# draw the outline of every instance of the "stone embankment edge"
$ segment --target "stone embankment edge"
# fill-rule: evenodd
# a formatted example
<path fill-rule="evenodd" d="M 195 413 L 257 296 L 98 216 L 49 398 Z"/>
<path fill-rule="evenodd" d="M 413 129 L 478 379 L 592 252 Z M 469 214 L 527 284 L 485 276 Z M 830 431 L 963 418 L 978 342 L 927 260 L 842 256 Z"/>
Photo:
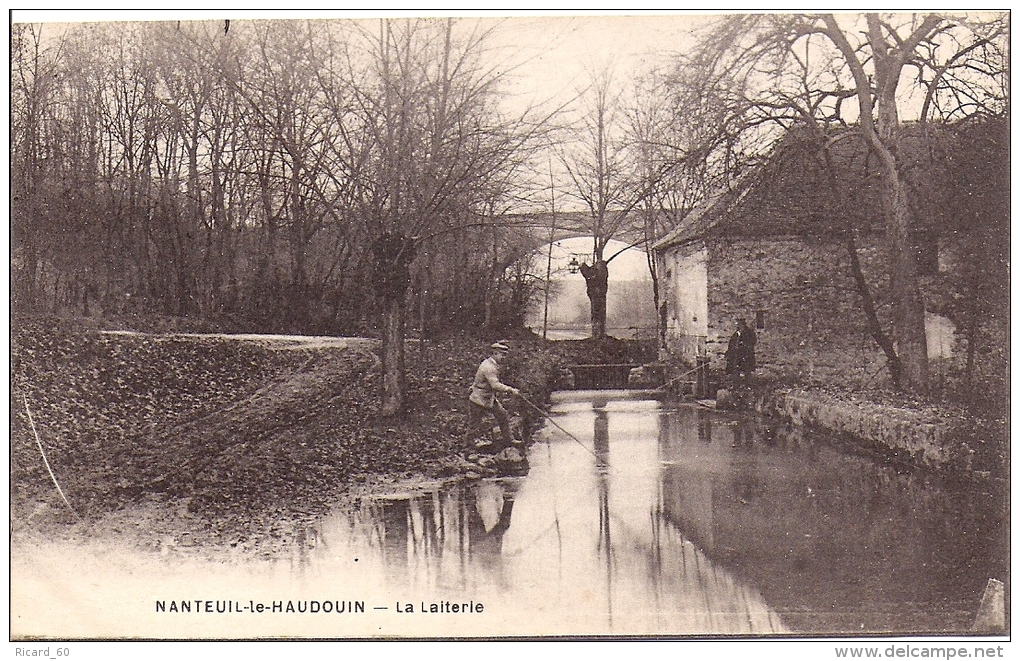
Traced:
<path fill-rule="evenodd" d="M 945 473 L 970 476 L 972 449 L 955 439 L 952 422 L 946 421 L 932 421 L 919 411 L 865 402 L 852 402 L 839 399 L 823 393 L 798 389 L 778 389 L 757 392 L 752 405 L 757 412 L 770 417 L 778 418 L 795 426 L 818 429 L 836 434 L 840 439 L 867 450 L 875 451 L 889 458 L 912 465 Z"/>

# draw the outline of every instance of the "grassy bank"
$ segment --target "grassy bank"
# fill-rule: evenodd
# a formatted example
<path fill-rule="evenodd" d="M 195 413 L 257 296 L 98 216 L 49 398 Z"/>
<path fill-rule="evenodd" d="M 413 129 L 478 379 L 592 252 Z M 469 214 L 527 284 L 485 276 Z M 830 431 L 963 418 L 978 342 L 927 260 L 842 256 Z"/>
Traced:
<path fill-rule="evenodd" d="M 408 409 L 398 418 L 382 418 L 378 412 L 380 379 L 374 341 L 358 341 L 343 347 L 246 340 L 231 337 L 109 333 L 95 325 L 49 319 L 19 323 L 12 334 L 11 507 L 15 525 L 46 518 L 62 525 L 76 521 L 50 479 L 43 453 L 76 515 L 85 522 L 146 503 L 166 505 L 235 530 L 260 526 L 280 514 L 313 516 L 324 511 L 356 485 L 381 479 L 447 477 L 462 473 L 467 413 L 466 391 L 479 361 L 488 355 L 488 341 L 456 337 L 407 343 Z M 530 402 L 544 403 L 569 362 L 615 362 L 635 350 L 626 343 L 610 341 L 595 347 L 589 342 L 546 343 L 535 337 L 516 339 L 503 379 L 519 387 Z M 522 402 L 509 400 L 506 404 L 526 431 L 538 424 L 540 415 Z"/>

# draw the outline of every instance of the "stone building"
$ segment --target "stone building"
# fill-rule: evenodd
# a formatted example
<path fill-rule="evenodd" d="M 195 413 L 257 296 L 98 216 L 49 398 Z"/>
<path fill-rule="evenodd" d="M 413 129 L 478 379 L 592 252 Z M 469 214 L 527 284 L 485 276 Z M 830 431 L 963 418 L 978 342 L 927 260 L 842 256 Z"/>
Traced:
<path fill-rule="evenodd" d="M 779 233 L 763 235 L 735 231 L 727 211 L 745 199 L 741 194 L 731 191 L 694 211 L 675 232 L 654 245 L 660 286 L 660 318 L 664 323 L 663 357 L 693 364 L 698 357 L 708 357 L 712 370 L 723 372 L 725 347 L 740 317 L 755 329 L 758 339 L 756 352 L 759 369 L 773 376 L 793 377 L 798 380 L 828 380 L 837 374 L 856 373 L 863 379 L 875 377 L 884 364 L 879 347 L 869 338 L 850 271 L 848 254 L 835 237 L 813 234 Z M 869 237 L 862 256 L 873 256 L 880 250 L 878 238 Z"/>
<path fill-rule="evenodd" d="M 738 318 L 745 318 L 758 334 L 757 355 L 760 372 L 798 383 L 835 384 L 859 388 L 887 385 L 886 357 L 870 334 L 860 283 L 865 282 L 880 324 L 889 329 L 888 278 L 883 219 L 876 168 L 861 140 L 849 139 L 823 152 L 816 142 L 793 135 L 782 142 L 764 165 L 691 211 L 674 230 L 653 246 L 659 280 L 663 358 L 692 365 L 698 357 L 708 357 L 713 371 L 723 371 L 725 346 Z M 910 178 L 914 193 L 916 251 L 925 299 L 929 358 L 949 360 L 960 347 L 959 324 L 969 318 L 982 319 L 985 340 L 994 343 L 996 320 L 986 299 L 968 307 L 967 297 L 979 295 L 965 285 L 958 254 L 971 251 L 965 244 L 975 217 L 1007 214 L 1004 222 L 986 222 L 982 231 L 1006 235 L 999 238 L 1008 245 L 1008 204 L 986 203 L 983 211 L 974 209 L 974 191 L 960 189 L 967 177 L 953 171 L 958 140 L 941 142 L 942 152 L 909 137 L 900 147 L 913 159 Z M 1006 255 L 988 255 L 985 276 L 1008 278 L 1008 249 Z M 1008 183 L 1004 190 L 992 189 L 992 197 L 1008 197 Z"/>

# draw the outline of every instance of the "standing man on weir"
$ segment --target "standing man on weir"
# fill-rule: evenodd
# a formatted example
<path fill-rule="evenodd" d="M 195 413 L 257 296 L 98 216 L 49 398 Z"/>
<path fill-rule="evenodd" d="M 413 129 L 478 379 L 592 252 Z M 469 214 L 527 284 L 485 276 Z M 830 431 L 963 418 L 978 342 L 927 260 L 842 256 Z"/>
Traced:
<path fill-rule="evenodd" d="M 737 328 L 730 338 L 726 352 L 726 372 L 731 376 L 732 386 L 735 389 L 746 382 L 756 369 L 755 348 L 757 338 L 753 329 L 749 327 L 745 319 L 741 318 L 737 320 Z"/>
<path fill-rule="evenodd" d="M 479 365 L 472 384 L 469 399 L 468 443 L 479 430 L 487 415 L 491 414 L 497 420 L 502 436 L 502 448 L 492 448 L 496 451 L 511 446 L 514 442 L 508 414 L 506 410 L 495 396 L 496 392 L 520 396 L 520 391 L 501 382 L 499 376 L 500 365 L 509 353 L 509 346 L 501 342 L 491 344 L 491 355 Z M 475 447 L 482 448 L 491 444 L 487 441 L 481 439 Z"/>

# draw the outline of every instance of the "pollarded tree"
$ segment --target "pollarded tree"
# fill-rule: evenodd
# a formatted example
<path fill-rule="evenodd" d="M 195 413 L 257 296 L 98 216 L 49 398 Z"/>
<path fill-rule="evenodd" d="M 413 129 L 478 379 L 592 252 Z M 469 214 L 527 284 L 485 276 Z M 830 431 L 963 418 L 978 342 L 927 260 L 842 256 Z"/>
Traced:
<path fill-rule="evenodd" d="M 428 236 L 450 232 L 483 216 L 484 203 L 492 196 L 492 183 L 512 165 L 537 132 L 526 111 L 509 118 L 501 112 L 498 92 L 505 65 L 484 59 L 487 33 L 479 24 L 460 24 L 452 19 L 436 20 L 380 21 L 377 33 L 362 31 L 348 43 L 352 101 L 367 148 L 367 163 L 357 169 L 357 215 L 370 234 L 376 296 L 383 313 L 382 361 L 383 365 L 382 415 L 394 415 L 403 408 L 405 399 L 404 358 L 406 295 L 411 283 L 411 265 Z"/>
<path fill-rule="evenodd" d="M 592 337 L 598 339 L 606 337 L 606 304 L 608 288 L 609 262 L 620 253 L 606 257 L 605 250 L 609 242 L 634 221 L 632 212 L 648 193 L 648 180 L 635 172 L 630 150 L 623 134 L 623 122 L 620 95 L 608 70 L 594 76 L 592 86 L 581 96 L 585 106 L 579 122 L 578 138 L 564 149 L 561 159 L 571 181 L 570 193 L 585 205 L 588 216 L 585 223 L 593 238 L 592 264 L 580 264 L 591 306 Z"/>

